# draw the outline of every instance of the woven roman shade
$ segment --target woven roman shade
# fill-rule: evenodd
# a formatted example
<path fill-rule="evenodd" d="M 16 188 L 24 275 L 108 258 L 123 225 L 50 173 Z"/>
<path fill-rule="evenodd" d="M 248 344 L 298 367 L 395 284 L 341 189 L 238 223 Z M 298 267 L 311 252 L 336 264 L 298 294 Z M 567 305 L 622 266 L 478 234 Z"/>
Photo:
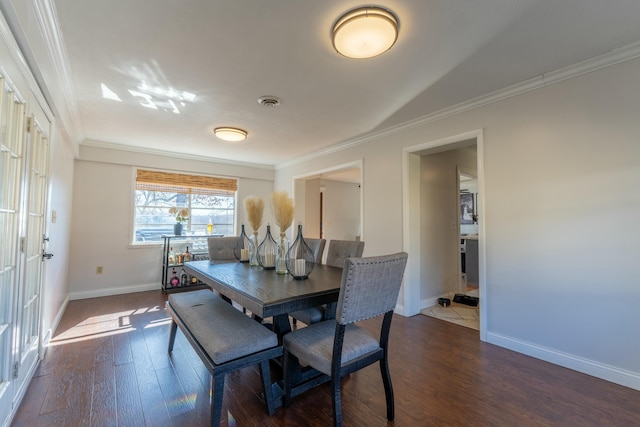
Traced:
<path fill-rule="evenodd" d="M 185 194 L 192 194 L 213 195 L 222 193 L 235 192 L 237 189 L 237 180 L 235 179 L 174 173 L 138 169 L 136 177 L 136 190 L 143 190 L 169 192 L 173 192 Z"/>

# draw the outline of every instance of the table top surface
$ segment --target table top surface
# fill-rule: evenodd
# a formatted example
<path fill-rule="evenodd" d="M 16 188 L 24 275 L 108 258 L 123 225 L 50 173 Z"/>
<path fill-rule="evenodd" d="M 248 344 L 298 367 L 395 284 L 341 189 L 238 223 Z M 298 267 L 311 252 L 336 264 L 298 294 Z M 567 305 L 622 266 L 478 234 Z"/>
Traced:
<path fill-rule="evenodd" d="M 265 270 L 261 267 L 251 266 L 247 263 L 233 262 L 212 262 L 208 260 L 186 262 L 184 266 L 188 273 L 194 275 L 215 290 L 235 301 L 263 318 L 290 313 L 294 311 L 337 301 L 341 283 L 342 269 L 317 263 L 308 278 L 304 280 L 296 280 L 290 275 L 277 274 L 274 270 Z"/>

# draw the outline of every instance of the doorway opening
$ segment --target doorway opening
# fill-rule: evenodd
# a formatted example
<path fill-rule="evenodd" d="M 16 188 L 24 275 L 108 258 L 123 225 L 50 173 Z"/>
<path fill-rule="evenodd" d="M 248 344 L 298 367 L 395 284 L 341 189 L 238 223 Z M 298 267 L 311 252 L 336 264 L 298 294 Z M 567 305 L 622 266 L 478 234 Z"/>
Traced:
<path fill-rule="evenodd" d="M 362 160 L 357 161 L 311 172 L 307 174 L 294 177 L 294 197 L 296 216 L 295 220 L 303 223 L 304 237 L 344 240 L 355 240 L 362 239 L 363 221 L 363 196 L 362 187 L 363 167 Z"/>
<path fill-rule="evenodd" d="M 466 293 L 466 285 L 462 271 L 461 236 L 469 233 L 462 228 L 470 225 L 462 223 L 475 219 L 478 268 L 477 280 L 479 304 L 478 320 L 481 340 L 486 340 L 486 290 L 484 278 L 483 203 L 483 136 L 481 129 L 405 148 L 403 155 L 403 232 L 404 250 L 411 254 L 406 270 L 400 309 L 404 315 L 414 315 L 429 307 L 438 307 L 438 298 L 448 298 L 452 301 L 456 293 Z M 473 194 L 473 211 L 461 205 L 460 173 L 476 176 L 477 185 Z"/>

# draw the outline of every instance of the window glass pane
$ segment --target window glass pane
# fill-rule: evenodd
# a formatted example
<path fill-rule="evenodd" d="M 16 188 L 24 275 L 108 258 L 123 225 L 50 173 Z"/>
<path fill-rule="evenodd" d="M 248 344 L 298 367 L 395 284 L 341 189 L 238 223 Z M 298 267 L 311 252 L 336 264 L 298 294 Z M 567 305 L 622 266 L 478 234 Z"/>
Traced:
<path fill-rule="evenodd" d="M 190 209 L 190 215 L 184 224 L 185 234 L 208 234 L 207 226 L 210 220 L 213 225 L 213 234 L 234 235 L 235 225 L 234 226 L 236 198 L 235 192 L 218 190 L 200 191 L 196 194 L 188 189 L 174 188 L 185 191 L 185 193 L 168 191 L 164 188 L 138 185 L 135 194 L 135 207 L 134 242 L 160 242 L 163 235 L 173 235 L 173 226 L 176 222 L 176 216 L 169 213 L 169 209 L 173 207 Z"/>

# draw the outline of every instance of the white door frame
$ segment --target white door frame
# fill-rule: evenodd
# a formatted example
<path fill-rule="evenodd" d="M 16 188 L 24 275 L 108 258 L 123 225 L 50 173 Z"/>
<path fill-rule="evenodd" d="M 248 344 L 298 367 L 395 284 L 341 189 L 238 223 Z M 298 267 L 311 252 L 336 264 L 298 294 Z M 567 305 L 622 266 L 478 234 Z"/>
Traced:
<path fill-rule="evenodd" d="M 9 349 L 0 349 L 7 352 L 7 365 L 9 369 L 6 386 L 0 385 L 0 392 L 10 397 L 10 407 L 0 406 L 0 426 L 11 420 L 31 380 L 44 350 L 42 320 L 43 306 L 42 295 L 43 283 L 42 238 L 47 229 L 46 212 L 48 212 L 48 200 L 47 191 L 49 187 L 48 164 L 50 149 L 40 151 L 38 160 L 44 189 L 40 196 L 38 211 L 40 219 L 35 235 L 30 231 L 36 228 L 34 219 L 28 227 L 29 214 L 25 211 L 30 190 L 28 177 L 30 162 L 34 155 L 35 133 L 26 131 L 27 117 L 31 117 L 31 124 L 38 124 L 47 141 L 52 131 L 53 115 L 36 81 L 27 65 L 2 13 L 0 13 L 0 51 L 2 58 L 0 65 L 0 73 L 4 76 L 10 87 L 24 105 L 22 113 L 22 134 L 20 138 L 24 145 L 21 155 L 22 168 L 20 172 L 20 199 L 18 211 L 19 216 L 17 229 L 13 233 L 16 242 L 15 247 L 17 260 L 15 281 L 18 285 L 9 294 L 11 309 L 11 344 Z M 31 281 L 32 301 L 34 315 L 29 325 L 36 338 L 24 347 L 19 339 L 26 322 L 20 308 L 24 303 L 25 299 L 23 286 L 26 274 L 25 253 L 20 247 L 31 247 L 32 259 L 37 260 L 33 265 L 37 265 L 38 273 L 34 273 L 33 269 L 28 273 L 37 278 Z M 21 351 L 27 348 L 32 351 L 27 354 Z"/>
<path fill-rule="evenodd" d="M 403 148 L 402 166 L 403 177 L 403 250 L 410 254 L 405 272 L 399 310 L 400 314 L 411 316 L 421 313 L 421 278 L 420 259 L 422 259 L 420 240 L 420 157 L 419 153 L 425 150 L 434 149 L 441 151 L 447 151 L 442 147 L 449 146 L 454 150 L 455 144 L 472 139 L 476 139 L 477 149 L 478 187 L 479 201 L 478 205 L 479 253 L 479 284 L 480 306 L 480 340 L 486 341 L 487 308 L 486 301 L 485 258 L 484 196 L 484 151 L 483 128 Z"/>

